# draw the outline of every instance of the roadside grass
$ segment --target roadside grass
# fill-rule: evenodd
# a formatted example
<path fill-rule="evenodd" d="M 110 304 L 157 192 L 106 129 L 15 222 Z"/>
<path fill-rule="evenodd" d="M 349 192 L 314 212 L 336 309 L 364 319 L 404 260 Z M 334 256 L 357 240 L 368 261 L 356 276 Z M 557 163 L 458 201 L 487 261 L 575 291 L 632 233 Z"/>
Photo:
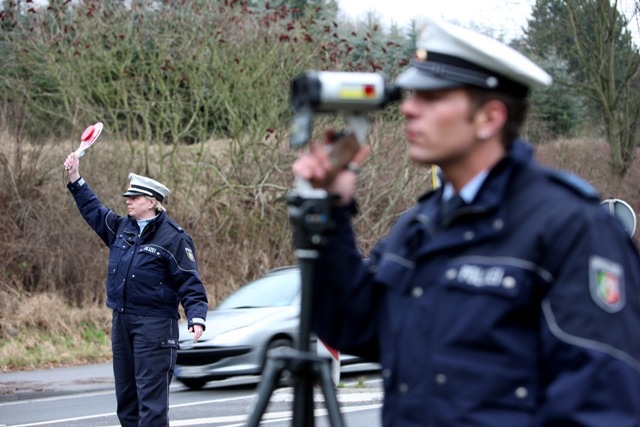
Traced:
<path fill-rule="evenodd" d="M 60 296 L 53 294 L 35 294 L 14 300 L 10 319 L 3 315 L 1 330 L 4 337 L 0 342 L 0 371 L 4 372 L 58 366 L 103 362 L 111 359 L 111 351 L 109 330 L 110 324 L 110 309 L 95 307 L 74 308 L 69 306 Z"/>
<path fill-rule="evenodd" d="M 111 360 L 111 347 L 109 341 L 89 341 L 68 336 L 53 335 L 49 333 L 36 332 L 31 334 L 26 338 L 12 338 L 5 341 L 0 346 L 0 370 L 4 372 L 45 368 L 106 362 Z"/>

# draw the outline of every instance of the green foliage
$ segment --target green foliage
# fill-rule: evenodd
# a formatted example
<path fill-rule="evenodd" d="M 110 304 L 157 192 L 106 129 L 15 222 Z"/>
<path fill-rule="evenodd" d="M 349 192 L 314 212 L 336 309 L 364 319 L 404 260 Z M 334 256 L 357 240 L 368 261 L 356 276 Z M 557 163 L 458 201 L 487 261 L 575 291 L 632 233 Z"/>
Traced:
<path fill-rule="evenodd" d="M 573 136 L 586 116 L 587 109 L 584 105 L 584 98 L 578 95 L 559 84 L 554 84 L 549 87 L 537 89 L 532 92 L 530 116 L 534 119 L 538 129 L 533 129 L 528 125 L 528 138 L 533 142 L 546 141 L 560 137 Z M 551 54 L 535 62 L 559 79 L 570 79 L 566 61 L 560 57 Z"/>
<path fill-rule="evenodd" d="M 528 26 L 525 32 L 530 51 L 535 52 L 539 57 L 554 56 L 562 57 L 567 63 L 566 71 L 571 75 L 573 82 L 584 82 L 586 78 L 583 60 L 579 56 L 578 48 L 575 39 L 576 35 L 572 30 L 570 22 L 574 21 L 580 29 L 581 42 L 594 48 L 598 46 L 609 45 L 614 51 L 621 52 L 627 51 L 631 45 L 631 35 L 628 29 L 628 21 L 625 17 L 617 8 L 617 1 L 613 6 L 609 0 L 537 0 L 532 11 L 532 17 L 528 21 Z M 589 52 L 597 62 L 598 50 Z M 565 79 L 560 82 L 569 83 Z"/>

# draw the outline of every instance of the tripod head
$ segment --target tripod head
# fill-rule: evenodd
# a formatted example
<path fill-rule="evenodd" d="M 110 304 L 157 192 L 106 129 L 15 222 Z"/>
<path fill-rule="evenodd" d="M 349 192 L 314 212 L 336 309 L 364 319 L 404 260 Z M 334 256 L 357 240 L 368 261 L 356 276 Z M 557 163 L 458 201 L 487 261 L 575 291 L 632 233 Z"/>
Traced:
<path fill-rule="evenodd" d="M 287 197 L 289 218 L 294 228 L 294 246 L 296 249 L 296 256 L 299 258 L 316 258 L 315 248 L 323 246 L 326 240 L 325 233 L 333 227 L 330 218 L 330 210 L 333 199 L 323 190 L 300 191 L 298 188 L 298 191 L 290 192 Z"/>

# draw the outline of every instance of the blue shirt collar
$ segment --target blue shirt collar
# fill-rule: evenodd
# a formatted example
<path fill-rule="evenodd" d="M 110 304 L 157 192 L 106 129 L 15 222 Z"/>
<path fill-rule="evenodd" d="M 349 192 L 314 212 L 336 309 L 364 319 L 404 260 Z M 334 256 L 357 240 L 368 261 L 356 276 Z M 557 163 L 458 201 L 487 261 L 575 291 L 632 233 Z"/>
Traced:
<path fill-rule="evenodd" d="M 155 220 L 158 216 L 159 215 L 157 215 L 152 218 L 141 220 L 136 220 L 137 223 L 140 229 L 140 233 L 142 233 L 144 229 L 151 221 Z"/>
<path fill-rule="evenodd" d="M 488 171 L 484 170 L 477 174 L 460 190 L 459 194 L 466 203 L 471 203 L 479 191 L 488 175 Z M 455 192 L 454 188 L 450 182 L 445 182 L 443 191 L 442 200 L 445 201 L 449 199 L 454 196 Z"/>

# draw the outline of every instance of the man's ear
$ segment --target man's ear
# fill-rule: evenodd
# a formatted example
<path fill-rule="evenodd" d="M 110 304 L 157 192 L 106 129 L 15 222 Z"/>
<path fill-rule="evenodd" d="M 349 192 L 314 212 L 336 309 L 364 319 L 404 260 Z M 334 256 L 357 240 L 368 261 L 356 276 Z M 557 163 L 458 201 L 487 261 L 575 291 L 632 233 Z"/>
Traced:
<path fill-rule="evenodd" d="M 500 133 L 506 122 L 508 117 L 507 109 L 503 102 L 498 100 L 491 100 L 478 109 L 475 115 L 474 120 L 476 127 L 476 132 L 477 138 L 482 140 L 490 138 Z"/>

